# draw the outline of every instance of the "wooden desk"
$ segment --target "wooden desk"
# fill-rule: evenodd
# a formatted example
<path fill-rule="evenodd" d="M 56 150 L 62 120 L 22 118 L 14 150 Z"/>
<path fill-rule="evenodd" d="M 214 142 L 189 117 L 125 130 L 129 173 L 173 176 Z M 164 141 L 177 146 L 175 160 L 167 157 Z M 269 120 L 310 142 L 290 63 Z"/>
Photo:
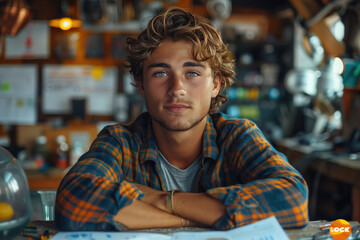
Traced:
<path fill-rule="evenodd" d="M 356 221 L 360 221 L 360 159 L 353 160 L 352 161 L 348 155 L 336 155 L 330 152 L 324 152 L 316 155 L 309 166 L 311 168 L 317 171 L 321 171 L 321 174 L 335 180 L 348 184 L 352 186 L 352 220 Z M 288 158 L 291 164 L 296 164 L 304 155 L 310 154 L 314 152 L 314 150 L 319 150 L 316 145 L 308 146 L 300 145 L 294 140 L 283 140 L 275 144 L 276 149 L 285 154 Z"/>
<path fill-rule="evenodd" d="M 27 170 L 25 171 L 27 178 L 30 190 L 57 190 L 58 187 L 62 179 L 65 175 L 65 171 L 57 168 L 53 168 L 53 169 L 43 171 L 37 170 Z"/>
<path fill-rule="evenodd" d="M 320 226 L 327 224 L 332 222 L 321 220 L 323 221 L 314 221 L 309 223 L 305 228 L 299 229 L 286 229 L 285 231 L 288 236 L 291 240 L 311 240 L 314 234 L 320 231 Z M 159 228 L 153 229 L 137 230 L 144 232 L 153 232 L 157 233 L 168 234 L 181 231 L 207 231 L 211 230 L 206 228 L 186 227 L 180 228 Z M 29 226 L 36 226 L 39 233 L 48 230 L 53 233 L 57 232 L 54 221 L 36 221 L 34 222 L 30 222 Z M 352 228 L 360 225 L 359 222 L 350 222 Z M 19 236 L 12 240 L 26 240 L 26 237 Z"/>

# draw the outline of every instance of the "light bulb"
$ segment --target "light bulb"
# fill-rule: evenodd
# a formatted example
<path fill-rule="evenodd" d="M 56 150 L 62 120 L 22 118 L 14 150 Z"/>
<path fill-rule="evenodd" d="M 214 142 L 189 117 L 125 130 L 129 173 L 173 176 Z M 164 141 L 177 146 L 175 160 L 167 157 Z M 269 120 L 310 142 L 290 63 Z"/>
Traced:
<path fill-rule="evenodd" d="M 72 26 L 72 22 L 71 18 L 66 17 L 61 19 L 60 18 L 60 22 L 59 25 L 60 29 L 65 30 L 67 30 L 71 28 Z"/>
<path fill-rule="evenodd" d="M 344 64 L 341 58 L 337 57 L 335 57 L 334 62 L 334 71 L 340 75 L 343 73 L 344 69 Z"/>

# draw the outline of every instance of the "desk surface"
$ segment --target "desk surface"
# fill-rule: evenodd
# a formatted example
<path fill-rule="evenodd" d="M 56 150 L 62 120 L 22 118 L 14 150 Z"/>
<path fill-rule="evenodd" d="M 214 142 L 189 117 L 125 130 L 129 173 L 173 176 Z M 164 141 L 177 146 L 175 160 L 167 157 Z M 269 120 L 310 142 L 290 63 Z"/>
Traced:
<path fill-rule="evenodd" d="M 285 231 L 291 240 L 310 240 L 314 234 L 320 231 L 320 226 L 330 223 L 332 223 L 327 221 L 322 220 L 320 221 L 313 221 L 308 224 L 305 228 L 299 229 L 286 229 Z M 163 228 L 140 230 L 146 232 L 153 232 L 167 234 L 182 231 L 208 231 L 209 229 L 190 227 L 184 227 L 180 228 Z M 37 227 L 39 233 L 48 230 L 53 233 L 56 233 L 57 230 L 53 221 L 35 221 L 28 224 L 31 226 Z M 359 222 L 350 222 L 352 227 L 359 226 Z M 26 238 L 21 236 L 17 236 L 14 240 L 25 240 Z"/>
<path fill-rule="evenodd" d="M 292 164 L 296 163 L 299 160 L 304 156 L 308 155 L 313 155 L 313 161 L 311 165 L 314 169 L 318 169 L 322 166 L 323 174 L 327 175 L 333 178 L 360 188 L 360 155 L 352 154 L 354 155 L 346 154 L 336 154 L 329 151 L 320 152 L 327 143 L 320 143 L 309 145 L 302 145 L 298 144 L 296 140 L 291 139 L 287 139 L 276 143 L 276 147 L 280 152 L 284 153 Z"/>
<path fill-rule="evenodd" d="M 300 166 L 305 167 L 301 162 L 304 161 L 308 168 L 310 168 L 333 180 L 348 184 L 352 187 L 351 199 L 352 205 L 352 220 L 356 221 L 360 221 L 360 154 L 337 154 L 330 151 L 324 151 L 330 147 L 326 142 L 315 143 L 311 145 L 302 145 L 297 142 L 296 139 L 286 139 L 276 143 L 275 145 L 278 150 L 286 155 L 290 163 L 296 167 Z"/>

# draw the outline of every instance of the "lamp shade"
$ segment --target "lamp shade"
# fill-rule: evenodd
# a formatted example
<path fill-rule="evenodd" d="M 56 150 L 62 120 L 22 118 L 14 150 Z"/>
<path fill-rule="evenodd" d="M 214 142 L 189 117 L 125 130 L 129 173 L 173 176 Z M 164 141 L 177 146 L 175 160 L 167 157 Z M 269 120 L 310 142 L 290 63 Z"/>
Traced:
<path fill-rule="evenodd" d="M 83 21 L 73 18 L 70 9 L 72 8 L 69 0 L 61 0 L 61 16 L 58 18 L 53 19 L 49 21 L 49 26 L 57 28 L 59 28 L 62 30 L 68 30 L 73 28 L 77 28 L 81 27 Z"/>
<path fill-rule="evenodd" d="M 68 30 L 72 28 L 76 28 L 81 27 L 82 23 L 80 20 L 75 19 L 68 17 L 62 17 L 64 18 L 53 19 L 49 21 L 49 26 L 59 28 L 62 30 Z"/>

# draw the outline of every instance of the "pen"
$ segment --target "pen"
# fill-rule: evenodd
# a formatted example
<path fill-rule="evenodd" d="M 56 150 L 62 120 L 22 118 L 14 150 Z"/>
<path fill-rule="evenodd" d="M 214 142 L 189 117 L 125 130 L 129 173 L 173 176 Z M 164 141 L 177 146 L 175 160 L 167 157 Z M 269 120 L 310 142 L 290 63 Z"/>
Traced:
<path fill-rule="evenodd" d="M 327 229 L 332 225 L 330 224 L 325 224 L 323 226 L 322 224 L 319 228 L 322 230 Z"/>
<path fill-rule="evenodd" d="M 26 226 L 23 231 L 25 233 L 37 233 L 38 231 L 37 232 L 37 227 Z"/>

